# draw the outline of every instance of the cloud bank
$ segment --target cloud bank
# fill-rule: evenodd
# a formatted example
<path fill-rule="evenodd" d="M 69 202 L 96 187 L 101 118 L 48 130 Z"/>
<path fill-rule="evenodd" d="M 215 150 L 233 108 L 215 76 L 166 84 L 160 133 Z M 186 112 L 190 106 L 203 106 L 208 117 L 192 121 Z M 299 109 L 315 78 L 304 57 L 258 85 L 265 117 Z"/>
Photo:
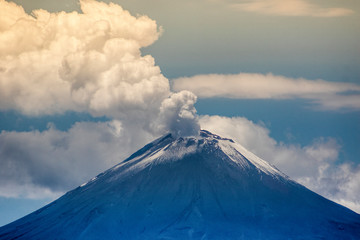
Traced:
<path fill-rule="evenodd" d="M 309 2 L 304 0 L 256 0 L 254 1 L 230 1 L 229 4 L 231 8 L 239 11 L 252 12 L 260 14 L 279 16 L 300 16 L 323 17 L 336 17 L 352 15 L 355 12 L 350 9 L 344 8 L 325 8 L 315 4 Z"/>
<path fill-rule="evenodd" d="M 173 87 L 174 91 L 187 90 L 191 91 L 199 97 L 205 98 L 214 97 L 220 97 L 244 99 L 290 99 L 299 98 L 308 99 L 321 108 L 327 110 L 334 110 L 343 108 L 350 109 L 360 109 L 360 85 L 350 83 L 336 82 L 329 82 L 322 80 L 309 80 L 301 78 L 297 79 L 274 75 L 270 73 L 268 74 L 241 73 L 232 75 L 211 74 L 207 75 L 198 75 L 191 77 L 178 78 L 173 80 Z"/>
<path fill-rule="evenodd" d="M 296 181 L 304 185 L 310 189 L 334 201 L 360 213 L 360 201 L 358 197 L 360 190 L 360 165 L 356 165 L 348 163 L 340 163 L 338 156 L 341 148 L 334 138 L 325 138 L 314 139 L 312 144 L 305 146 L 290 144 L 285 144 L 277 141 L 269 136 L 270 130 L 260 124 L 256 124 L 243 117 L 235 117 L 231 118 L 218 116 L 201 116 L 200 121 L 202 128 L 213 132 L 222 136 L 231 138 L 258 156 L 269 162 Z"/>
<path fill-rule="evenodd" d="M 55 127 L 50 125 L 48 130 L 42 132 L 36 131 L 27 132 L 1 131 L 0 136 L 0 196 L 5 197 L 18 197 L 33 198 L 56 197 L 86 181 L 95 176 L 100 172 L 105 170 L 122 161 L 132 153 L 155 138 L 147 132 L 140 129 L 135 130 L 133 129 L 124 128 L 119 121 L 114 120 L 112 121 L 99 123 L 87 122 L 79 122 L 67 131 L 59 131 Z"/>

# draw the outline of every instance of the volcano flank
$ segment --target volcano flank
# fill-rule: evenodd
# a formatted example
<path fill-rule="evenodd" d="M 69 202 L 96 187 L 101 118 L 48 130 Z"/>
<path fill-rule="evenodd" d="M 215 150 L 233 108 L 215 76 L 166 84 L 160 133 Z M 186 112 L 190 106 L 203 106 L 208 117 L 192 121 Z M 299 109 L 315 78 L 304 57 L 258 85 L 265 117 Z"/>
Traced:
<path fill-rule="evenodd" d="M 119 164 L 102 173 L 88 182 L 69 192 L 50 204 L 0 229 L 0 239 L 360 239 L 360 215 L 313 192 L 292 180 L 267 162 L 259 158 L 232 140 L 215 135 L 203 129 L 198 137 L 178 137 L 168 134 L 150 143 Z"/>

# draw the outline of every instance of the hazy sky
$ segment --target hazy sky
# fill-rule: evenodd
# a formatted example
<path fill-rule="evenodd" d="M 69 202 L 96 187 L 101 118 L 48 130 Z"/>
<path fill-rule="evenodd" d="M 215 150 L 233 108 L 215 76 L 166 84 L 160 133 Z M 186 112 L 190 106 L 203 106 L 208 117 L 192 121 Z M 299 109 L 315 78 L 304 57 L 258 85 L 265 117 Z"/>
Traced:
<path fill-rule="evenodd" d="M 318 193 L 360 212 L 360 123 L 360 4 L 358 0 L 323 0 L 319 1 L 297 0 L 259 0 L 253 1 L 231 0 L 170 1 L 160 0 L 115 0 L 113 5 L 101 4 L 83 0 L 83 14 L 70 13 L 74 11 L 81 12 L 78 0 L 20 0 L 12 1 L 26 9 L 24 14 L 19 6 L 0 0 L 0 175 L 0 226 L 36 209 L 122 160 L 144 144 L 167 131 L 187 130 L 178 134 L 190 134 L 198 125 L 226 137 L 231 137 L 259 156 L 275 165 L 286 174 Z M 179 126 L 172 124 L 177 117 L 181 119 Z M 49 17 L 49 12 L 66 11 Z M 33 9 L 47 9 L 30 15 Z M 174 93 L 183 90 L 190 90 L 199 98 L 188 92 Z M 117 5 L 121 6 L 131 14 L 121 10 Z"/>

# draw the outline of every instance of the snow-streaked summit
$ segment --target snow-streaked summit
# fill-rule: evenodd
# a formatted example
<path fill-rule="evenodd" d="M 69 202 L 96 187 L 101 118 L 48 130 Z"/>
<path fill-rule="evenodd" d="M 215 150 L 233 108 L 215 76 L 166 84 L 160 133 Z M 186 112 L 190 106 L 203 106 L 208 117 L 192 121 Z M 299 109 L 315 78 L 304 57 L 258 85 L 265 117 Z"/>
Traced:
<path fill-rule="evenodd" d="M 118 172 L 117 169 L 126 166 L 126 170 L 120 172 L 119 174 L 125 174 L 129 172 L 133 173 L 161 163 L 179 161 L 189 155 L 200 154 L 206 152 L 210 153 L 223 152 L 222 160 L 225 161 L 231 160 L 235 164 L 234 167 L 244 170 L 256 169 L 270 175 L 277 176 L 277 175 L 285 177 L 281 172 L 267 162 L 261 159 L 247 150 L 239 144 L 237 144 L 231 139 L 221 137 L 202 129 L 199 136 L 185 137 L 174 138 L 172 134 L 168 134 L 151 143 L 132 155 L 123 162 L 112 168 L 103 174 L 111 174 L 111 172 Z"/>
<path fill-rule="evenodd" d="M 203 129 L 197 137 L 178 137 L 168 134 L 148 144 L 127 159 L 41 209 L 0 229 L 0 239 L 360 239 L 360 216 L 350 210 L 320 196 L 291 180 L 285 175 L 265 161 L 259 158 L 232 140 L 215 135 Z"/>

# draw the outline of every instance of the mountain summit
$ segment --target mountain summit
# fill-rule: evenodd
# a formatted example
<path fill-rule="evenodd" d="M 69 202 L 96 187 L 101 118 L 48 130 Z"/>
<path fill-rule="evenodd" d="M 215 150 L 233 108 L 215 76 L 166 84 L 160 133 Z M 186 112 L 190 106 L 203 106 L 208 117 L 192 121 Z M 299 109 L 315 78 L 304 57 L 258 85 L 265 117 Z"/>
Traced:
<path fill-rule="evenodd" d="M 12 223 L 0 228 L 0 239 L 278 239 L 360 239 L 360 216 L 348 209 L 324 198 L 292 180 L 275 168 L 230 139 L 222 138 L 207 131 L 202 130 L 199 137 L 176 138 L 169 134 L 150 143 L 121 163 L 102 173 L 88 182 L 73 190 L 46 206 Z"/>

